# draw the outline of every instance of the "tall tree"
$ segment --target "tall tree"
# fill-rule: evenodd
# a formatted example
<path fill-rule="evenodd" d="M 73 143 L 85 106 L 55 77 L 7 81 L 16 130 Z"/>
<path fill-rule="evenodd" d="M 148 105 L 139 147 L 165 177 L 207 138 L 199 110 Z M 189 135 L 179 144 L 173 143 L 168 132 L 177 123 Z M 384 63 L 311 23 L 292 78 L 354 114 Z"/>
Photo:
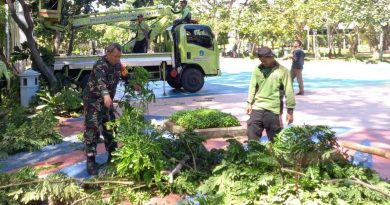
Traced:
<path fill-rule="evenodd" d="M 0 31 L 0 60 L 3 61 L 6 66 L 7 69 L 11 71 L 12 71 L 12 73 L 16 75 L 17 73 L 16 69 L 15 68 L 8 60 L 5 54 L 4 50 L 6 47 L 6 30 L 5 32 L 7 19 L 6 17 L 7 13 L 6 12 L 5 5 L 1 5 L 0 3 L 0 28 L 2 28 Z"/>
<path fill-rule="evenodd" d="M 37 64 L 38 68 L 37 68 L 47 80 L 51 87 L 54 88 L 57 86 L 57 80 L 52 70 L 46 65 L 41 57 L 39 52 L 37 46 L 33 33 L 34 24 L 31 15 L 31 7 L 27 4 L 25 0 L 6 0 L 7 6 L 8 4 L 9 11 L 13 19 L 22 31 L 26 37 L 28 46 L 31 51 L 31 54 L 34 61 Z M 21 7 L 23 14 L 22 18 L 17 15 L 17 11 L 15 7 L 18 2 Z M 25 20 L 26 24 L 23 21 Z"/>
<path fill-rule="evenodd" d="M 343 9 L 343 13 L 350 22 L 355 22 L 358 24 L 356 26 L 360 28 L 361 34 L 368 36 L 368 42 L 372 50 L 374 59 L 382 60 L 383 52 L 384 49 L 386 28 L 390 25 L 390 4 L 388 0 L 374 0 L 376 1 L 368 0 L 344 0 L 341 5 Z"/>

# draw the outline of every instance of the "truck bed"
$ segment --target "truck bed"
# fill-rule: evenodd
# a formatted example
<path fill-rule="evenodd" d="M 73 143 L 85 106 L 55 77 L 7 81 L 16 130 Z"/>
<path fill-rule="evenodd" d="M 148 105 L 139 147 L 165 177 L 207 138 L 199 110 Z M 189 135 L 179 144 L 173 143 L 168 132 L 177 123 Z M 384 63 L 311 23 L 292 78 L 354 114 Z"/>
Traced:
<path fill-rule="evenodd" d="M 125 66 L 160 66 L 162 62 L 166 62 L 168 65 L 172 65 L 173 54 L 170 52 L 165 52 L 163 53 L 152 53 L 130 54 L 122 54 L 121 61 Z M 82 56 L 73 56 L 55 57 L 54 70 L 62 70 L 64 66 L 68 66 L 70 70 L 71 69 L 79 69 L 92 68 L 94 64 L 100 56 L 96 55 L 87 55 Z"/>

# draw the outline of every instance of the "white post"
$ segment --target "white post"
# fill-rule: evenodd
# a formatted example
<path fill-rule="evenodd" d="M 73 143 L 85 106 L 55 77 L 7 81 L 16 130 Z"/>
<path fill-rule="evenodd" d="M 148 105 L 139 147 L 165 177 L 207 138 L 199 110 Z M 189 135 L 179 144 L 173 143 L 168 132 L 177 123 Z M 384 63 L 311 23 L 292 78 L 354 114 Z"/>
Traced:
<path fill-rule="evenodd" d="M 28 106 L 31 101 L 31 99 L 36 93 L 39 89 L 39 75 L 41 74 L 33 70 L 29 69 L 19 75 L 20 79 L 20 89 L 21 105 L 26 106 Z"/>
<path fill-rule="evenodd" d="M 163 75 L 163 95 L 166 96 L 166 90 L 165 86 L 166 76 L 166 62 L 162 62 L 162 66 L 163 72 L 162 71 Z"/>

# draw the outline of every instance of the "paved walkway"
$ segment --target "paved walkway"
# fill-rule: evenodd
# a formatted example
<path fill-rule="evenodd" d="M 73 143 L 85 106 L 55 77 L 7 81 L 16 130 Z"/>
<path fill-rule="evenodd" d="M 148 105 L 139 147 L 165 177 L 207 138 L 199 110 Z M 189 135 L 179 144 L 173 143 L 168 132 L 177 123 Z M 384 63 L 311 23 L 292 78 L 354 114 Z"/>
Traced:
<path fill-rule="evenodd" d="M 340 140 L 347 140 L 370 146 L 379 147 L 390 151 L 390 65 L 385 63 L 373 65 L 332 61 L 333 62 L 306 62 L 304 71 L 305 96 L 296 96 L 297 105 L 294 115 L 294 124 L 328 125 L 335 131 Z M 165 96 L 162 82 L 152 83 L 157 99 L 156 103 L 152 103 L 146 116 L 149 119 L 163 120 L 176 111 L 186 109 L 204 107 L 214 108 L 231 113 L 240 119 L 242 126 L 246 126 L 246 121 L 248 117 L 245 113 L 247 91 L 251 72 L 257 63 L 257 60 L 229 59 L 221 59 L 221 66 L 224 75 L 207 79 L 204 88 L 199 92 L 194 94 L 182 92 L 172 89 L 166 84 Z M 89 177 L 85 169 L 85 160 L 82 143 L 78 141 L 76 135 L 83 131 L 83 118 L 63 120 L 59 129 L 66 137 L 62 144 L 46 147 L 40 151 L 32 153 L 21 153 L 10 157 L 6 160 L 0 162 L 0 171 L 12 171 L 24 166 L 31 166 L 47 168 L 39 174 L 43 177 L 52 172 L 61 171 L 66 173 L 73 177 L 84 178 Z M 390 160 L 357 152 L 349 152 L 360 158 L 367 159 L 365 165 L 371 167 L 379 172 L 383 178 L 390 178 Z M 207 148 L 226 146 L 226 142 L 222 139 L 215 139 L 207 141 Z M 104 162 L 107 156 L 103 145 L 99 145 L 97 158 L 100 163 Z M 289 66 L 290 61 L 281 61 L 283 65 Z M 117 97 L 121 96 L 121 90 L 119 86 Z"/>

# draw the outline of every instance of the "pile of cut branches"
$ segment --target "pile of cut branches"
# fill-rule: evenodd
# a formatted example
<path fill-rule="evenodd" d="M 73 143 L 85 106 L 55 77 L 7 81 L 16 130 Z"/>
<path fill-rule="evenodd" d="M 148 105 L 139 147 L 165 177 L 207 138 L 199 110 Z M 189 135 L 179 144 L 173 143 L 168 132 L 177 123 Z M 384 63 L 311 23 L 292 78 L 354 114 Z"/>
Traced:
<path fill-rule="evenodd" d="M 107 165 L 105 174 L 88 180 L 75 179 L 58 173 L 43 179 L 38 179 L 35 169 L 23 169 L 17 172 L 0 174 L 0 204 L 40 204 L 45 201 L 54 204 L 118 204 L 124 201 L 140 204 L 147 202 L 152 196 L 174 193 L 189 196 L 181 204 L 351 204 L 388 204 L 390 200 L 390 184 L 380 179 L 377 172 L 359 165 L 353 165 L 338 148 L 335 135 L 327 126 L 297 126 L 285 129 L 276 137 L 274 144 L 251 141 L 244 145 L 233 139 L 229 139 L 229 145 L 226 150 L 207 150 L 203 144 L 206 139 L 189 130 L 176 136 L 154 128 L 143 116 L 144 110 L 133 106 L 131 101 L 122 102 L 122 115 L 110 126 L 115 132 L 115 138 L 122 145 L 114 153 L 113 162 Z M 137 97 L 138 105 L 145 105 L 154 99 L 153 93 L 147 86 L 147 71 L 140 69 L 136 73 L 142 78 L 137 78 L 125 87 L 129 94 L 128 101 Z M 136 82 L 144 88 L 136 94 L 132 89 Z"/>

